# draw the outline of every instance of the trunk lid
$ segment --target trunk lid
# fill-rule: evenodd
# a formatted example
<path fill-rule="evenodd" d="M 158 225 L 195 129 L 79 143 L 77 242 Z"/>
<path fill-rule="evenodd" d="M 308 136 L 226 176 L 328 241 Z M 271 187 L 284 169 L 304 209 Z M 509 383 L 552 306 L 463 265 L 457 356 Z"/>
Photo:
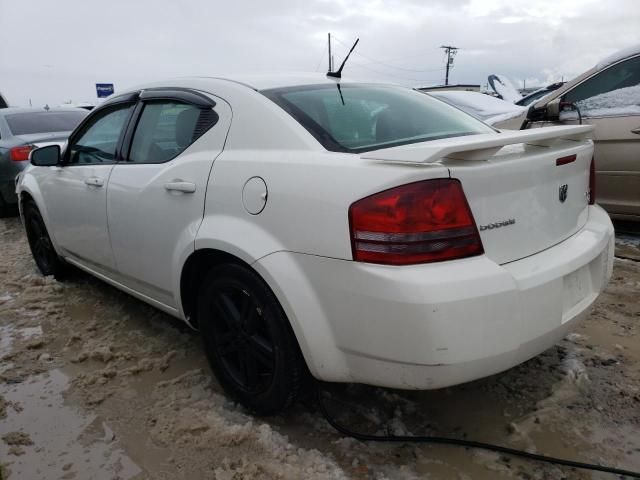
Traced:
<path fill-rule="evenodd" d="M 34 145 L 37 148 L 54 144 L 58 145 L 62 148 L 71 132 L 54 132 L 50 133 L 25 134 L 14 137 L 26 144 Z"/>
<path fill-rule="evenodd" d="M 537 128 L 538 134 L 532 135 L 533 130 L 504 132 L 498 134 L 476 135 L 363 153 L 363 158 L 394 162 L 427 163 L 438 162 L 449 169 L 451 177 L 460 180 L 480 233 L 486 255 L 500 265 L 535 254 L 561 242 L 575 233 L 586 223 L 588 214 L 589 168 L 593 153 L 593 144 L 588 138 L 593 128 L 589 126 Z"/>

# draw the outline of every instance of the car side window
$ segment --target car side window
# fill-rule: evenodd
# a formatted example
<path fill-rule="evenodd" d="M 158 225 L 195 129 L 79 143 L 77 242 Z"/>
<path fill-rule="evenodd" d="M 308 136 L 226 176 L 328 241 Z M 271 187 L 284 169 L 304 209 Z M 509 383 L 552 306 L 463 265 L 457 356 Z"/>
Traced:
<path fill-rule="evenodd" d="M 115 161 L 115 153 L 120 136 L 134 104 L 121 104 L 97 114 L 85 126 L 78 137 L 73 140 L 69 147 L 69 164 L 91 164 L 110 163 Z"/>
<path fill-rule="evenodd" d="M 612 116 L 617 115 L 640 114 L 640 55 L 612 66 L 580 84 L 565 94 L 564 100 L 576 104 L 584 116 Z"/>
<path fill-rule="evenodd" d="M 207 130 L 217 123 L 218 116 L 212 109 L 201 108 L 191 104 L 170 100 L 146 101 L 134 133 L 128 161 L 135 163 L 163 163 L 173 159 L 180 154 Z"/>

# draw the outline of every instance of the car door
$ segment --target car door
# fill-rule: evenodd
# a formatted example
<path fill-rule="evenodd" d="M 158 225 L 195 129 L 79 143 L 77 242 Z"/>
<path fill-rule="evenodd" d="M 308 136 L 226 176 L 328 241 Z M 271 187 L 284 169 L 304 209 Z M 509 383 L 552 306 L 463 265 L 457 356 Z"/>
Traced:
<path fill-rule="evenodd" d="M 598 203 L 602 204 L 609 212 L 619 215 L 640 215 L 640 55 L 610 66 L 566 92 L 563 100 L 577 105 L 584 122 L 594 126 L 595 157 L 597 174 L 597 193 Z"/>
<path fill-rule="evenodd" d="M 107 203 L 107 186 L 111 172 L 119 155 L 119 146 L 135 103 L 128 99 L 121 102 L 115 102 L 98 110 L 89 117 L 71 137 L 63 156 L 61 166 L 51 168 L 51 172 L 40 185 L 50 221 L 50 228 L 64 256 L 69 257 L 90 268 L 103 272 L 111 272 L 115 266 L 108 233 L 106 209 Z"/>
<path fill-rule="evenodd" d="M 178 306 L 173 291 L 179 280 L 179 267 L 193 248 L 196 233 L 203 217 L 207 184 L 214 160 L 222 151 L 231 120 L 231 110 L 228 104 L 220 99 L 189 91 L 164 89 L 160 90 L 147 90 L 142 93 L 130 128 L 125 138 L 128 150 L 123 160 L 114 167 L 109 182 L 107 208 L 110 236 L 120 282 L 142 294 L 172 308 Z"/>

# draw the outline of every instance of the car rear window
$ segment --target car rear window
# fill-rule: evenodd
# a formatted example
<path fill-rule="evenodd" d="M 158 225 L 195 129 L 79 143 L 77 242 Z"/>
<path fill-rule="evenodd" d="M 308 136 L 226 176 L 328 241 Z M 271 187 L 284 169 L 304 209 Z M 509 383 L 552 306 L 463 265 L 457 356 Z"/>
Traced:
<path fill-rule="evenodd" d="M 328 150 L 358 153 L 383 148 L 450 137 L 495 132 L 491 128 L 469 115 L 440 101 L 418 92 L 401 87 L 361 84 L 328 84 L 270 89 L 261 92 L 291 115 L 304 127 Z"/>
<path fill-rule="evenodd" d="M 58 112 L 52 111 L 15 113 L 4 116 L 13 135 L 22 135 L 55 132 L 65 132 L 74 130 L 77 125 L 88 115 L 89 111 L 78 110 L 77 112 L 73 111 Z"/>

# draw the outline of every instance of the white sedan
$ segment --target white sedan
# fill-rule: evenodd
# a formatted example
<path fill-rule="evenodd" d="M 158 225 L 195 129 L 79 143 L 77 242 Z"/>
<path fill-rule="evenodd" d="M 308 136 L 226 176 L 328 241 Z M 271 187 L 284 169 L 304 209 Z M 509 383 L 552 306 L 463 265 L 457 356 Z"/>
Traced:
<path fill-rule="evenodd" d="M 501 133 L 442 101 L 405 88 L 315 77 L 192 78 L 151 84 L 113 97 L 92 112 L 76 130 L 63 150 L 55 145 L 35 150 L 17 185 L 22 216 L 35 261 L 43 274 L 61 275 L 66 264 L 72 264 L 201 330 L 212 369 L 229 394 L 257 413 L 268 414 L 284 409 L 296 399 L 309 372 L 317 379 L 409 389 L 432 389 L 462 383 L 508 369 L 547 349 L 575 327 L 606 284 L 612 272 L 613 228 L 608 216 L 594 202 L 591 126 L 567 126 Z"/>

